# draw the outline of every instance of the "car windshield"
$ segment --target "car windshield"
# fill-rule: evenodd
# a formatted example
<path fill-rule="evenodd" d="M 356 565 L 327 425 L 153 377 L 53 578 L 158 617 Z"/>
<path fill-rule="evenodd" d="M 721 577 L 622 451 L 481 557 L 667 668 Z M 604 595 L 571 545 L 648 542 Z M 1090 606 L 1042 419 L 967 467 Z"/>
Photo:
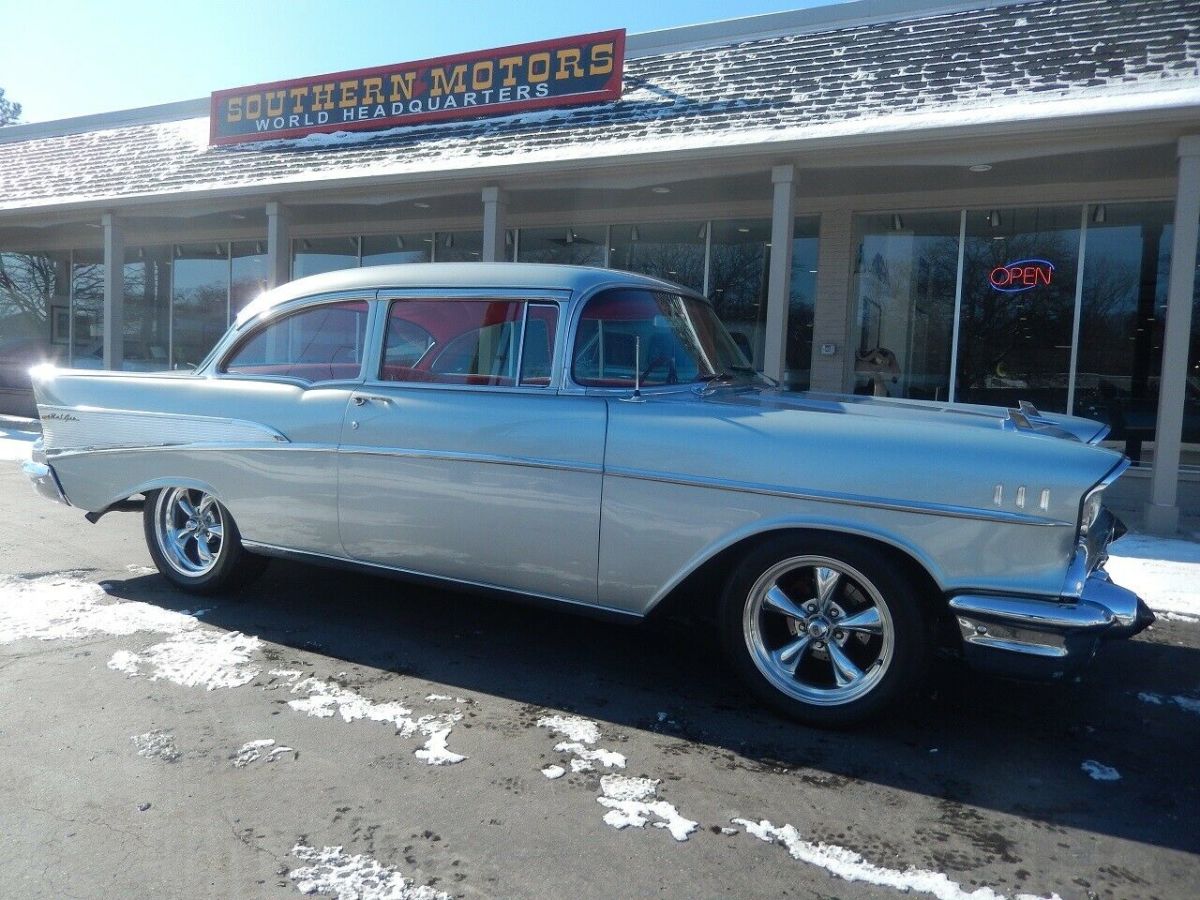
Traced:
<path fill-rule="evenodd" d="M 721 381 L 759 381 L 759 377 L 706 301 L 666 291 L 626 288 L 607 291 L 593 297 L 583 310 L 575 342 L 572 367 L 574 381 L 582 386 L 615 387 L 654 386 Z"/>

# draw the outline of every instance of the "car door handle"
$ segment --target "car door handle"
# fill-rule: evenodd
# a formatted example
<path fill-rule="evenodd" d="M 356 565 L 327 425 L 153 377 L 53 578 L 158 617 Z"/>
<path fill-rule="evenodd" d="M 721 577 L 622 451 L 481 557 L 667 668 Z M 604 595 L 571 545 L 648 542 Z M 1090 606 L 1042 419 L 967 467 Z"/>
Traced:
<path fill-rule="evenodd" d="M 374 402 L 383 404 L 387 404 L 391 403 L 391 398 L 385 396 L 373 395 L 357 395 L 353 397 L 353 401 L 356 406 L 362 406 L 369 402 Z"/>

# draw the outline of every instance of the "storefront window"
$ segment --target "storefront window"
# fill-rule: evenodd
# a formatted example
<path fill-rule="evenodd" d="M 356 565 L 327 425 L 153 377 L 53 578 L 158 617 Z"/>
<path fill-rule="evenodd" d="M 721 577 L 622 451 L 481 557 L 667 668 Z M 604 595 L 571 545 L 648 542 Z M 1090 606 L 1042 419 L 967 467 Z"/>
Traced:
<path fill-rule="evenodd" d="M 267 290 L 268 280 L 267 270 L 268 262 L 264 242 L 241 241 L 232 243 L 231 252 L 230 291 L 230 317 L 234 319 L 244 306 Z"/>
<path fill-rule="evenodd" d="M 788 389 L 801 391 L 809 389 L 811 382 L 811 365 L 819 238 L 819 216 L 796 217 L 793 228 L 792 256 L 787 327 L 785 385 Z"/>
<path fill-rule="evenodd" d="M 72 258 L 71 343 L 71 365 L 76 368 L 103 368 L 104 275 L 103 254 L 100 250 L 74 251 Z"/>
<path fill-rule="evenodd" d="M 767 304 L 767 281 L 771 224 L 769 219 L 713 221 L 709 265 L 708 296 L 721 319 L 744 354 L 760 370 L 763 365 L 764 345 Z"/>
<path fill-rule="evenodd" d="M 362 266 L 416 263 L 430 261 L 431 240 L 429 232 L 410 234 L 370 235 L 362 237 Z"/>
<path fill-rule="evenodd" d="M 706 236 L 706 222 L 694 222 L 659 224 L 617 225 L 611 228 L 610 265 L 614 268 L 645 274 L 665 279 L 699 291 L 703 291 Z"/>
<path fill-rule="evenodd" d="M 131 371 L 149 371 L 169 368 L 169 346 L 171 251 L 169 247 L 129 248 L 126 253 L 124 271 L 123 336 L 123 369 Z"/>
<path fill-rule="evenodd" d="M 857 313 L 857 344 L 854 350 L 854 393 L 941 400 L 948 399 L 950 361 L 961 214 L 956 211 L 861 215 L 855 221 L 855 258 L 852 289 Z"/>
<path fill-rule="evenodd" d="M 521 229 L 519 233 L 518 262 L 525 262 L 602 266 L 605 262 L 605 250 L 606 230 L 605 226 L 581 227 Z"/>
<path fill-rule="evenodd" d="M 193 245 L 177 245 L 174 252 L 172 287 L 172 368 L 193 367 L 200 362 L 225 331 L 228 323 L 230 268 L 229 245 L 224 243 Z"/>
<path fill-rule="evenodd" d="M 19 411 L 22 415 L 34 412 L 28 404 L 13 408 L 8 392 L 27 393 L 30 387 L 29 367 L 45 362 L 66 363 L 69 337 L 69 253 L 34 253 L 0 252 L 0 411 Z"/>
<path fill-rule="evenodd" d="M 359 267 L 359 238 L 355 235 L 329 238 L 302 238 L 293 241 L 292 277 L 296 279 L 310 275 L 350 268 Z"/>
<path fill-rule="evenodd" d="M 1080 206 L 967 211 L 956 399 L 963 402 L 1015 407 L 1023 399 L 1046 411 L 1066 413 L 1081 219 Z"/>
<path fill-rule="evenodd" d="M 482 231 L 459 231 L 457 232 L 439 232 L 434 235 L 434 243 L 433 258 L 435 262 L 477 262 L 481 260 L 482 254 Z"/>

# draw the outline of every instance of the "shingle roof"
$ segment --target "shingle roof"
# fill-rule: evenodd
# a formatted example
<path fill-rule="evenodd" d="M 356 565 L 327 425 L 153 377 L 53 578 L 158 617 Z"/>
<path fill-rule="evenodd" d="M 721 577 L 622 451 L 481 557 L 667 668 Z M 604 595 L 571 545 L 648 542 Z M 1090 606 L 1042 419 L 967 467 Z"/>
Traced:
<path fill-rule="evenodd" d="M 683 50 L 627 60 L 624 98 L 612 104 L 395 129 L 385 132 L 310 136 L 299 140 L 216 148 L 207 147 L 207 117 L 0 143 L 0 209 L 265 185 L 278 185 L 359 176 L 456 169 L 482 164 L 531 164 L 556 159 L 623 155 L 662 149 L 791 140 L 832 133 L 849 134 L 916 123 L 935 113 L 960 116 L 1020 104 L 1021 110 L 1051 109 L 1097 110 L 1114 97 L 1128 106 L 1152 105 L 1168 91 L 1177 101 L 1200 108 L 1200 0 L 1042 0 L 1026 3 L 753 40 L 714 48 Z"/>

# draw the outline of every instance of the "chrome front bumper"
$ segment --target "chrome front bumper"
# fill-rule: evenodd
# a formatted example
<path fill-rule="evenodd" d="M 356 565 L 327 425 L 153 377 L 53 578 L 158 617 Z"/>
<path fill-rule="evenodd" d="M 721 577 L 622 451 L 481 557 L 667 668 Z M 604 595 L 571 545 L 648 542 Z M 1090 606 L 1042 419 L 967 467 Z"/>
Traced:
<path fill-rule="evenodd" d="M 1098 568 L 1085 578 L 1077 596 L 1063 596 L 1059 602 L 1018 597 L 963 594 L 950 597 L 949 604 L 961 634 L 964 657 L 975 668 L 1007 676 L 1060 679 L 1080 668 L 1093 657 L 1102 639 L 1127 638 L 1140 632 L 1156 620 L 1153 613 L 1135 593 L 1112 583 L 1103 568 Z"/>

